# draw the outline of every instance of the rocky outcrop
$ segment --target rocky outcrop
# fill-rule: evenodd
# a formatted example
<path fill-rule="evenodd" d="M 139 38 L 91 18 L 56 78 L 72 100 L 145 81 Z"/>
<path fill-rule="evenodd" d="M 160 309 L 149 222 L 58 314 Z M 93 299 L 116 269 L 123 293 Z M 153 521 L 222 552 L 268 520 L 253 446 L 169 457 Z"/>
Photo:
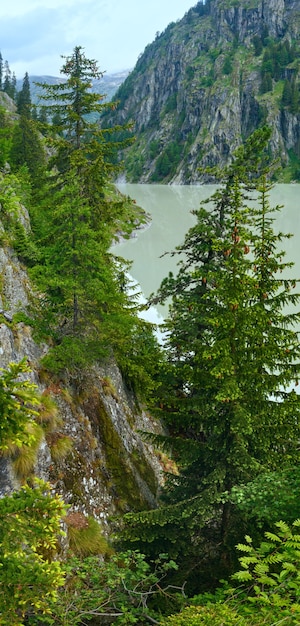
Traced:
<path fill-rule="evenodd" d="M 160 479 L 161 467 L 151 448 L 142 441 L 139 431 L 159 429 L 153 419 L 136 404 L 135 398 L 126 387 L 116 363 L 111 359 L 73 377 L 66 374 L 64 378 L 52 378 L 42 366 L 41 360 L 48 350 L 48 346 L 37 343 L 29 320 L 31 308 L 38 295 L 34 293 L 28 275 L 9 243 L 9 238 L 1 225 L 0 270 L 0 367 L 7 368 L 8 364 L 26 358 L 31 370 L 29 377 L 37 386 L 49 409 L 49 415 L 44 417 L 44 430 L 35 462 L 34 473 L 52 484 L 54 490 L 63 495 L 64 500 L 70 505 L 70 512 L 78 512 L 86 518 L 91 516 L 98 521 L 105 532 L 109 531 L 109 518 L 113 514 L 155 506 L 157 491 Z M 15 454 L 9 452 L 0 457 L 0 496 L 19 486 L 24 477 L 15 468 Z M 29 229 L 28 216 L 25 209 L 19 206 L 19 217 L 23 225 Z"/>
<path fill-rule="evenodd" d="M 200 2 L 184 16 L 180 22 L 172 24 L 147 47 L 131 73 L 115 96 L 120 102 L 114 118 L 114 123 L 134 120 L 136 143 L 124 154 L 127 179 L 136 182 L 161 182 L 194 183 L 205 179 L 198 169 L 213 165 L 223 166 L 230 160 L 236 147 L 260 125 L 269 124 L 273 130 L 271 146 L 274 156 L 280 156 L 283 167 L 288 164 L 292 153 L 298 158 L 300 137 L 299 130 L 299 108 L 282 106 L 283 82 L 288 79 L 298 90 L 299 74 L 299 42 L 300 24 L 299 3 L 294 0 L 243 0 L 237 3 L 232 0 L 209 0 L 204 5 Z M 276 44 L 293 47 L 294 56 L 288 59 L 282 56 L 273 63 L 274 53 L 279 55 Z M 269 51 L 271 55 L 270 67 L 266 64 Z M 267 74 L 268 85 L 262 84 Z"/>

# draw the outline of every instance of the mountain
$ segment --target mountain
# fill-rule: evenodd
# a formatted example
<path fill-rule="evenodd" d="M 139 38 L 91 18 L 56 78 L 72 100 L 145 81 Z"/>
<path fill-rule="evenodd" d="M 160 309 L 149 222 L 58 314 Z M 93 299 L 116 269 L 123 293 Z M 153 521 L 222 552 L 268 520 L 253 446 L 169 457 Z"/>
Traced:
<path fill-rule="evenodd" d="M 207 175 L 200 174 L 199 167 L 223 166 L 230 161 L 233 151 L 259 126 L 267 124 L 272 127 L 271 151 L 273 155 L 280 158 L 286 181 L 300 178 L 300 121 L 299 96 L 300 4 L 298 0 L 207 0 L 205 4 L 199 2 L 187 12 L 181 21 L 171 24 L 147 47 L 134 68 L 114 96 L 120 103 L 114 117 L 114 124 L 134 120 L 135 143 L 125 154 L 126 179 L 133 182 L 160 182 L 193 183 L 210 180 Z"/>
<path fill-rule="evenodd" d="M 124 70 L 119 72 L 108 74 L 104 73 L 102 78 L 94 82 L 92 89 L 94 92 L 105 95 L 105 101 L 110 101 L 120 86 L 129 74 L 129 70 Z M 33 104 L 39 104 L 39 98 L 42 90 L 34 83 L 41 83 L 56 84 L 63 81 L 63 77 L 56 77 L 45 75 L 41 76 L 29 76 L 31 97 Z M 23 80 L 17 80 L 17 91 L 21 90 L 22 86 Z"/>

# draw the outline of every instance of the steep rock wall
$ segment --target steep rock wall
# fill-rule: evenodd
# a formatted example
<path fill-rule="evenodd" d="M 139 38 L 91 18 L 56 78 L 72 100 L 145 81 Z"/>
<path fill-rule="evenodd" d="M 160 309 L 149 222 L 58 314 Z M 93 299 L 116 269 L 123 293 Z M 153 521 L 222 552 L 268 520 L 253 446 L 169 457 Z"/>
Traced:
<path fill-rule="evenodd" d="M 160 428 L 137 404 L 134 397 L 126 388 L 117 365 L 112 360 L 82 372 L 74 378 L 67 375 L 62 380 L 54 379 L 41 367 L 41 359 L 48 349 L 48 345 L 40 345 L 35 341 L 31 327 L 23 314 L 30 316 L 30 307 L 38 295 L 34 294 L 27 274 L 14 251 L 8 246 L 4 228 L 0 225 L 1 236 L 0 259 L 0 367 L 6 368 L 10 362 L 18 362 L 25 357 L 31 369 L 30 380 L 36 384 L 40 393 L 51 398 L 56 407 L 52 428 L 46 429 L 40 445 L 33 473 L 52 484 L 55 491 L 61 494 L 70 507 L 70 511 L 93 517 L 100 522 L 104 531 L 109 532 L 111 515 L 122 512 L 155 506 L 157 492 L 161 476 L 161 467 L 151 448 L 143 442 L 138 431 Z M 0 496 L 18 487 L 23 478 L 14 470 L 14 457 L 0 455 Z M 20 220 L 29 229 L 28 216 L 24 207 L 20 207 Z M 69 442 L 64 454 L 58 453 L 61 440 Z"/>
<path fill-rule="evenodd" d="M 125 155 L 125 165 L 128 179 L 135 182 L 159 182 L 194 183 L 205 179 L 198 169 L 214 165 L 223 166 L 230 160 L 236 147 L 261 124 L 269 124 L 273 130 L 271 148 L 275 157 L 280 156 L 283 166 L 289 162 L 290 150 L 299 155 L 299 110 L 291 112 L 280 105 L 285 78 L 299 82 L 299 44 L 300 22 L 299 3 L 294 0 L 246 0 L 236 3 L 231 0 L 210 0 L 204 5 L 200 2 L 184 16 L 180 22 L 171 24 L 142 54 L 132 72 L 116 94 L 116 99 L 121 102 L 113 120 L 123 122 L 134 119 L 136 142 Z M 271 79 L 272 87 L 266 92 L 262 87 L 262 67 L 264 51 L 271 42 L 285 42 L 296 46 L 297 56 L 293 62 L 281 67 L 279 76 Z M 264 46 L 259 54 L 255 53 L 253 40 L 256 36 Z"/>

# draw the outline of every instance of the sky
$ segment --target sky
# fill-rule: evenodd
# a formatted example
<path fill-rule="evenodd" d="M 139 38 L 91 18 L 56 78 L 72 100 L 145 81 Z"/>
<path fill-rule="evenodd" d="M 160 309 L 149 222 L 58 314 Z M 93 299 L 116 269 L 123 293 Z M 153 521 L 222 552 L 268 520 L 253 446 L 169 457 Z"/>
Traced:
<path fill-rule="evenodd" d="M 8 61 L 11 71 L 15 72 L 17 79 L 23 78 L 26 71 L 30 75 L 40 75 L 59 76 L 63 62 L 62 55 L 69 57 L 75 46 L 82 46 L 87 58 L 96 60 L 101 71 L 111 73 L 133 68 L 139 56 L 148 44 L 154 40 L 157 32 L 161 32 L 172 22 L 182 18 L 191 7 L 197 4 L 197 0 L 11 0 L 0 3 L 0 49 L 3 59 Z"/>

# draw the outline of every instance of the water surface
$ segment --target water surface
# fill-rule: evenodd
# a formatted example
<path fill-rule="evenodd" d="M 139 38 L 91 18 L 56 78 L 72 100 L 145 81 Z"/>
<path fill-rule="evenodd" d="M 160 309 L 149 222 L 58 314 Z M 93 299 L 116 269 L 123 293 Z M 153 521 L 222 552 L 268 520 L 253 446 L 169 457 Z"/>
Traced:
<path fill-rule="evenodd" d="M 130 184 L 118 184 L 118 188 L 122 193 L 131 197 L 151 216 L 151 224 L 146 228 L 137 232 L 135 237 L 113 247 L 115 253 L 132 262 L 130 273 L 139 284 L 146 299 L 158 289 L 162 280 L 171 271 L 176 273 L 178 258 L 163 253 L 172 251 L 175 247 L 183 242 L 186 233 L 196 220 L 191 211 L 198 208 L 201 201 L 209 197 L 217 187 L 213 185 L 179 186 Z M 282 242 L 286 253 L 285 261 L 294 261 L 294 267 L 289 271 L 290 275 L 296 278 L 300 277 L 300 184 L 280 184 L 273 188 L 270 195 L 270 202 L 272 206 L 283 205 L 282 209 L 276 215 L 276 229 L 286 233 L 293 233 L 293 237 Z M 166 308 L 158 306 L 157 311 L 152 310 L 149 317 L 153 321 L 159 321 L 159 316 L 166 314 Z"/>

